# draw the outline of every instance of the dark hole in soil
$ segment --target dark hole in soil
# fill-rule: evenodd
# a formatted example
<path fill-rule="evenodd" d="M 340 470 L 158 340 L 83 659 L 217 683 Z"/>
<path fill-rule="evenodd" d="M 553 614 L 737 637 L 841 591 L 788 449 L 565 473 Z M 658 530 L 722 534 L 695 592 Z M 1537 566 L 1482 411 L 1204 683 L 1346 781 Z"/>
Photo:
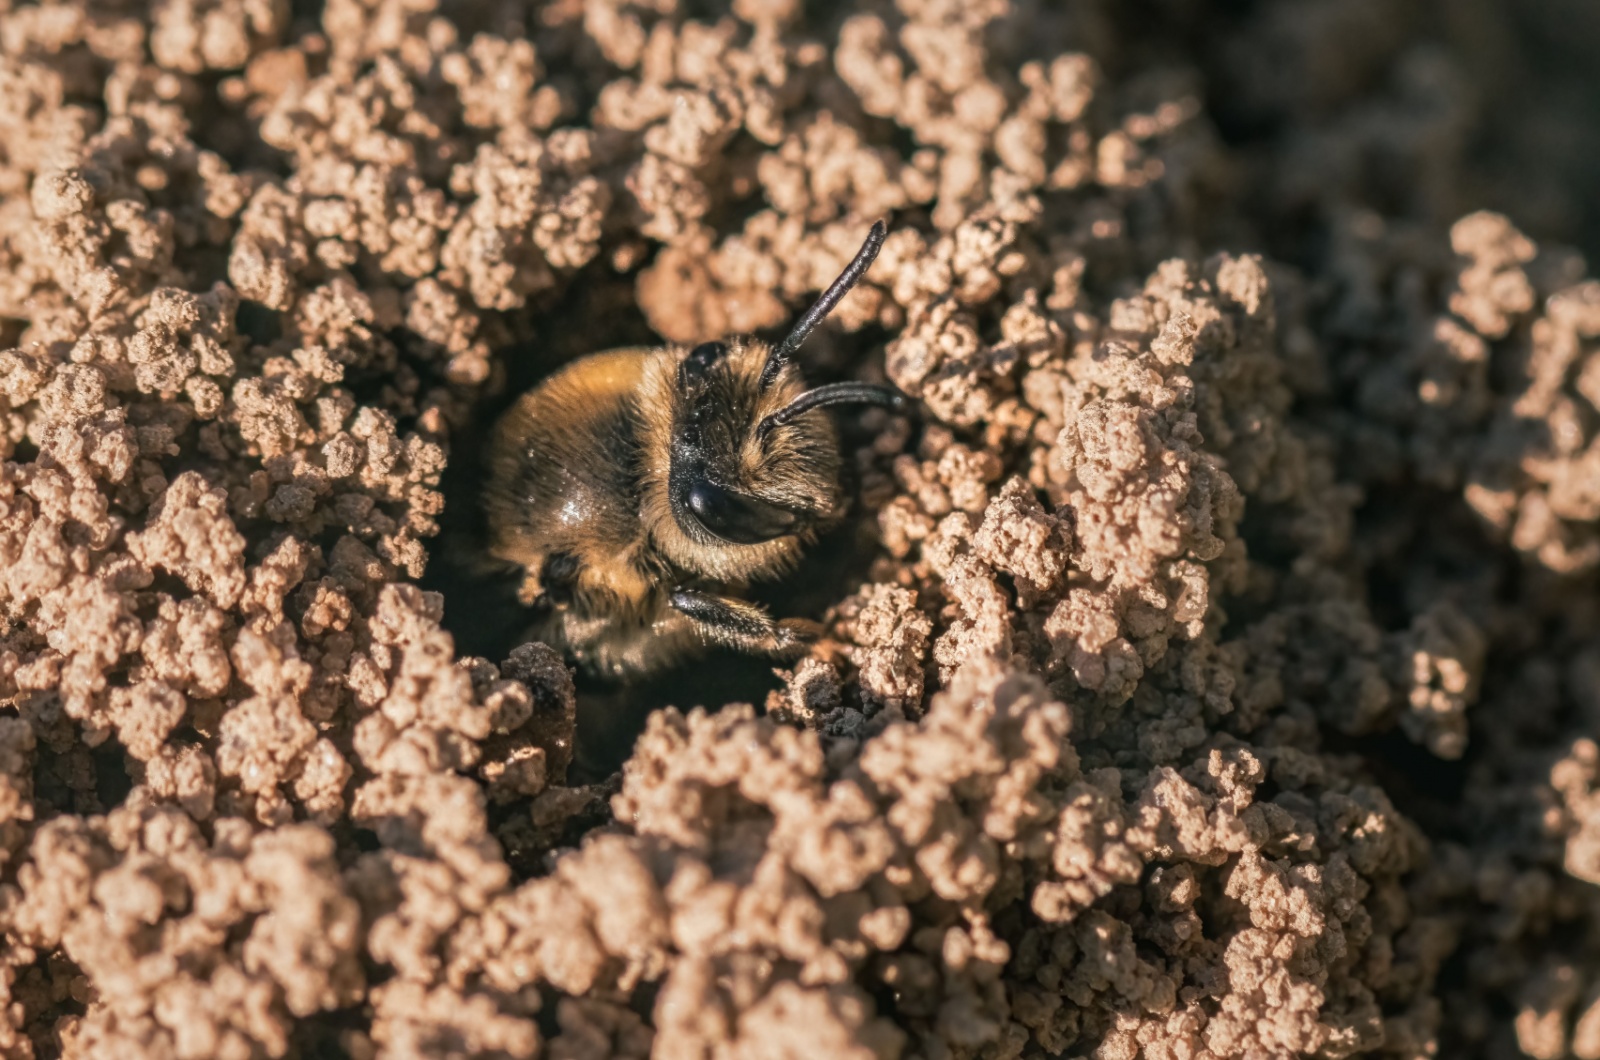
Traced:
<path fill-rule="evenodd" d="M 364 1032 L 370 1028 L 372 1017 L 369 1006 L 359 1005 L 299 1018 L 294 1021 L 291 1039 L 291 1054 L 307 1060 L 340 1060 L 351 1055 L 348 1039 L 351 1032 Z"/>

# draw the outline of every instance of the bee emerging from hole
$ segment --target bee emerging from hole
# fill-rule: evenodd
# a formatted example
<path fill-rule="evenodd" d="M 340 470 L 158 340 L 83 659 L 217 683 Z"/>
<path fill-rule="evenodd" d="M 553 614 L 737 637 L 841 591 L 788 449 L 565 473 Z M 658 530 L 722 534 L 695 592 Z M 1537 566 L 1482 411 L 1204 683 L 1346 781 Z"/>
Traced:
<path fill-rule="evenodd" d="M 778 345 L 737 338 L 695 346 L 613 350 L 578 359 L 523 396 L 497 425 L 489 448 L 486 500 L 491 555 L 526 572 L 520 595 L 535 613 L 532 635 L 564 650 L 572 661 L 599 676 L 638 678 L 684 660 L 709 643 L 778 659 L 796 657 L 820 630 L 801 618 L 778 621 L 736 594 L 750 581 L 779 575 L 793 568 L 803 548 L 842 513 L 839 441 L 824 406 L 852 403 L 903 409 L 906 398 L 889 387 L 847 381 L 808 389 L 792 359 L 802 342 L 871 267 L 887 233 L 880 220 L 851 264 Z"/>

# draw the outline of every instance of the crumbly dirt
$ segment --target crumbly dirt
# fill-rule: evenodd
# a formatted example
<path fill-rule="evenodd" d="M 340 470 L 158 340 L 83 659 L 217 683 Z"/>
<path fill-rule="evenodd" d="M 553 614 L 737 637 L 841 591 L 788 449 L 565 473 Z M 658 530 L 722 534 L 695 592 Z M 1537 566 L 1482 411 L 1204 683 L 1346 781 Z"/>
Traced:
<path fill-rule="evenodd" d="M 1590 71 L 1600 18 L 1583 0 L 1259 0 L 1255 2 L 644 0 L 0 0 L 0 1055 L 8 1058 L 555 1057 L 1209 1060 L 1311 1056 L 1600 1058 L 1600 286 L 1580 252 L 1600 253 L 1600 91 Z M 466 656 L 446 619 L 482 587 L 441 570 L 461 504 L 445 480 L 474 466 L 473 431 L 517 386 L 627 329 L 679 342 L 781 327 L 840 270 L 880 215 L 892 226 L 879 262 L 802 354 L 812 378 L 887 378 L 918 399 L 915 416 L 845 415 L 857 512 L 815 617 L 829 632 L 762 702 L 654 710 L 618 775 L 579 784 L 578 714 L 602 709 L 543 644 Z"/>

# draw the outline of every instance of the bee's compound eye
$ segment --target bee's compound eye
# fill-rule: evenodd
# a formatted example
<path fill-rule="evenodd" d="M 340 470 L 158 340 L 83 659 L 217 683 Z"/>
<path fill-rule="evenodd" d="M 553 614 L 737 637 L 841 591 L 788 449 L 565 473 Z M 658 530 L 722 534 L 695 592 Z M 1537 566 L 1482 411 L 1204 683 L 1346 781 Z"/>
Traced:
<path fill-rule="evenodd" d="M 706 342 L 694 347 L 685 358 L 680 367 L 680 381 L 687 387 L 703 380 L 710 369 L 724 358 L 728 351 L 726 344 L 719 342 Z"/>
<path fill-rule="evenodd" d="M 708 531 L 717 537 L 735 544 L 756 544 L 775 539 L 793 531 L 797 520 L 796 513 L 769 504 L 756 498 L 726 490 L 702 478 L 691 486 L 686 499 L 689 508 L 698 522 Z"/>

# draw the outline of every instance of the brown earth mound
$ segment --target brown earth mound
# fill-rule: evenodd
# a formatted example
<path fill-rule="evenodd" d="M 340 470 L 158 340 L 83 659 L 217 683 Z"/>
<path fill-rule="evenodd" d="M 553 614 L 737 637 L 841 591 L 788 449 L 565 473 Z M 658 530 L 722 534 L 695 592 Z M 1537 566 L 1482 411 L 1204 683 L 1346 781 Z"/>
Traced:
<path fill-rule="evenodd" d="M 1600 252 L 1600 88 L 1589 72 L 1600 19 L 1584 0 L 1082 0 L 731 0 L 58 0 L 0 0 L 0 1046 L 4 1057 L 987 1058 L 1600 1057 L 1600 292 L 1576 247 Z M 696 710 L 686 683 L 649 715 L 618 777 L 568 772 L 589 720 L 646 699 L 582 689 L 550 648 L 509 639 L 494 661 L 461 654 L 481 587 L 451 564 L 469 551 L 476 430 L 507 397 L 565 359 L 618 342 L 779 329 L 835 275 L 877 216 L 892 224 L 880 261 L 803 353 L 812 378 L 887 378 L 920 400 L 916 417 L 845 416 L 857 513 L 801 607 L 830 632 L 759 704 Z"/>

